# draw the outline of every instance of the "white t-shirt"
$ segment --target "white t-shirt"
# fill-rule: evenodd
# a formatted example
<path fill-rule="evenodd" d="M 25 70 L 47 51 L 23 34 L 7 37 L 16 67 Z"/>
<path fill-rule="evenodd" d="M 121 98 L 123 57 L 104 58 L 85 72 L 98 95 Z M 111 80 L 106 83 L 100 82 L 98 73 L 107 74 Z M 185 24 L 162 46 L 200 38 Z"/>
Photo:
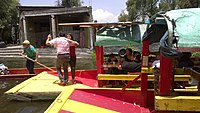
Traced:
<path fill-rule="evenodd" d="M 69 43 L 67 38 L 63 37 L 58 37 L 60 38 L 56 38 L 48 42 L 52 45 L 54 45 L 54 48 L 55 46 L 57 50 L 57 54 L 65 54 L 70 52 L 70 43 Z"/>

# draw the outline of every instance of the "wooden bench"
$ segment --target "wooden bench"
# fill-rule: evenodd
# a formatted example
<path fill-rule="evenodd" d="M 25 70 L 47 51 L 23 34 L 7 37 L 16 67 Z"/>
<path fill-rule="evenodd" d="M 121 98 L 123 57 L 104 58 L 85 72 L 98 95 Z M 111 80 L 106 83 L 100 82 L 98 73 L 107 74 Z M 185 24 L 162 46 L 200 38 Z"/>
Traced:
<path fill-rule="evenodd" d="M 101 87 L 102 87 L 107 84 L 107 81 L 111 81 L 112 80 L 116 81 L 116 80 L 118 81 L 119 80 L 132 81 L 140 75 L 135 75 L 119 74 L 98 74 L 97 78 L 98 80 L 98 86 Z M 189 76 L 191 75 L 175 75 L 174 80 L 175 81 L 183 81 L 181 82 L 189 81 L 191 77 Z M 149 82 L 153 82 L 154 80 L 154 75 L 148 75 L 148 80 Z M 141 78 L 140 78 L 136 81 L 141 81 Z"/>
<path fill-rule="evenodd" d="M 155 96 L 155 110 L 168 111 L 192 111 L 199 112 L 200 110 L 200 106 L 199 108 L 200 102 L 200 96 Z"/>
<path fill-rule="evenodd" d="M 119 74 L 98 74 L 97 79 L 100 80 L 124 80 L 131 81 L 135 79 L 135 78 L 139 76 L 140 75 L 133 75 Z M 175 81 L 189 81 L 191 76 L 189 75 L 175 75 L 174 80 Z M 148 81 L 154 81 L 154 75 L 148 75 Z M 137 80 L 140 81 L 141 81 L 141 77 L 140 79 Z"/>

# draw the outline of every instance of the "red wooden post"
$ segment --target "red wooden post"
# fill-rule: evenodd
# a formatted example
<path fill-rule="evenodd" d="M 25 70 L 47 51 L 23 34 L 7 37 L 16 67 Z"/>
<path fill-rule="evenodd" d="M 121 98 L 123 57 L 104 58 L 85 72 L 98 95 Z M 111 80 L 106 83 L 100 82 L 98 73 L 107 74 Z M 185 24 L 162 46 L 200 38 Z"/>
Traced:
<path fill-rule="evenodd" d="M 141 91 L 143 95 L 144 99 L 144 101 L 143 105 L 140 105 L 146 107 L 147 105 L 147 96 L 148 82 L 148 73 L 141 73 Z M 149 49 L 149 42 L 150 41 L 146 40 L 142 42 L 144 43 L 143 44 L 142 47 L 143 45 L 142 50 L 142 68 L 147 68 L 148 67 L 148 63 Z"/>
<path fill-rule="evenodd" d="M 170 95 L 171 84 L 172 76 L 172 68 L 173 60 L 165 57 L 162 55 L 160 55 L 160 75 L 159 90 L 159 95 L 163 95 L 165 96 Z"/>
<path fill-rule="evenodd" d="M 97 74 L 101 74 L 104 73 L 103 65 L 104 61 L 104 55 L 103 46 L 96 46 L 96 62 Z M 98 86 L 102 87 L 103 85 L 103 81 L 98 81 Z"/>

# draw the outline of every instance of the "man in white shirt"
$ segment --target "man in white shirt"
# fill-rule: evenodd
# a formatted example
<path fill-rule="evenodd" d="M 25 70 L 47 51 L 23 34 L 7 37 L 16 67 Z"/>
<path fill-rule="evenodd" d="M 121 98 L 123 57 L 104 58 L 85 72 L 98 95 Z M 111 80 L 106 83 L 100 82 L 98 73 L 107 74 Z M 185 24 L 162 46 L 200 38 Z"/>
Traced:
<path fill-rule="evenodd" d="M 63 85 L 67 85 L 68 83 L 68 66 L 70 59 L 70 54 L 69 56 L 70 49 L 70 45 L 74 45 L 75 46 L 80 45 L 75 41 L 71 41 L 73 40 L 68 39 L 65 37 L 65 33 L 61 32 L 59 33 L 59 38 L 52 39 L 50 35 L 49 34 L 46 41 L 46 45 L 54 45 L 52 46 L 56 47 L 57 52 L 56 69 L 60 80 L 60 84 Z M 61 71 L 61 67 L 63 66 L 64 74 L 64 78 Z"/>

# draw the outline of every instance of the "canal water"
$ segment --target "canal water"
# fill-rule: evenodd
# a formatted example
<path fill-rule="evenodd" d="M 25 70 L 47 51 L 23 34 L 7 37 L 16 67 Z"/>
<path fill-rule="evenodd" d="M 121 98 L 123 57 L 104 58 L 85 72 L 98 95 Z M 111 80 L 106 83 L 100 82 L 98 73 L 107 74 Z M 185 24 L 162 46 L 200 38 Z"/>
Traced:
<path fill-rule="evenodd" d="M 4 79 L 0 78 L 0 113 L 43 113 L 50 105 L 53 101 L 42 101 L 26 102 L 10 100 L 7 96 L 4 95 L 4 91 L 5 92 L 13 87 L 27 79 L 29 78 L 20 78 Z M 10 68 L 18 68 L 25 67 L 25 59 L 21 58 L 14 58 L 10 57 L 12 58 L 0 58 L 0 62 L 5 64 Z M 77 69 L 95 69 L 95 61 L 92 60 L 92 56 L 91 58 L 85 58 L 77 59 Z M 50 67 L 54 67 L 55 63 L 55 58 L 39 58 L 40 62 Z M 38 65 L 36 65 L 36 67 L 41 67 Z"/>
<path fill-rule="evenodd" d="M 42 101 L 28 102 L 24 102 L 20 101 L 10 100 L 9 97 L 5 96 L 4 93 L 5 92 L 16 85 L 29 78 L 14 78 L 12 79 L 0 79 L 0 113 L 43 113 L 48 107 L 52 102 L 53 101 Z"/>

